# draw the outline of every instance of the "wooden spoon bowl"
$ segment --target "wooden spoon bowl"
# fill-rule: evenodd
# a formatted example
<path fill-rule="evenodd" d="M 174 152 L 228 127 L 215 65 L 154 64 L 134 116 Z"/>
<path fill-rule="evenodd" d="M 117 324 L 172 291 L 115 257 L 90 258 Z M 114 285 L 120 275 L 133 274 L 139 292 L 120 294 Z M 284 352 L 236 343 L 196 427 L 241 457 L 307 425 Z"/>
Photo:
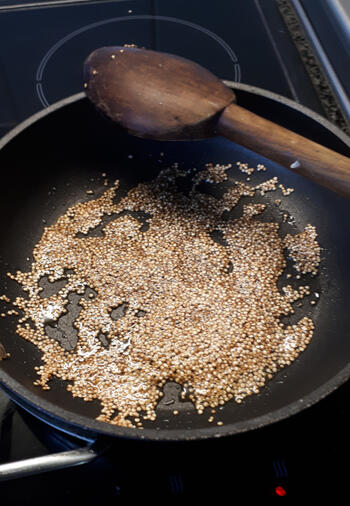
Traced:
<path fill-rule="evenodd" d="M 87 59 L 84 66 L 84 85 L 87 96 L 96 107 L 131 134 L 140 137 L 161 140 L 191 140 L 221 135 L 283 165 L 328 188 L 350 199 L 350 159 L 236 105 L 234 92 L 210 72 L 198 64 L 178 56 L 143 49 L 116 46 L 97 49 Z"/>

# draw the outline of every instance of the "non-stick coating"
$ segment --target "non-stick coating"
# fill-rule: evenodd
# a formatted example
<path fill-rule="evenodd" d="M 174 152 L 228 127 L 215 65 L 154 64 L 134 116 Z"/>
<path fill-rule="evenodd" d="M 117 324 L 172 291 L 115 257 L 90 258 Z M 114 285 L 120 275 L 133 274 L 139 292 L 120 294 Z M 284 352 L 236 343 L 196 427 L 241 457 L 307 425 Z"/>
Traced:
<path fill-rule="evenodd" d="M 134 438 L 163 439 L 196 439 L 245 431 L 286 417 L 317 401 L 350 377 L 350 318 L 348 289 L 350 282 L 349 254 L 350 238 L 350 202 L 259 156 L 231 142 L 221 138 L 191 142 L 153 142 L 128 136 L 97 114 L 88 101 L 81 96 L 69 100 L 25 128 L 4 145 L 0 151 L 1 183 L 1 229 L 2 233 L 0 274 L 1 292 L 9 294 L 11 298 L 20 293 L 18 286 L 5 273 L 30 269 L 33 248 L 40 238 L 44 226 L 52 224 L 72 204 L 94 198 L 86 194 L 87 189 L 94 188 L 96 197 L 104 191 L 102 172 L 107 172 L 110 180 L 121 178 L 124 190 L 141 180 L 153 178 L 161 167 L 177 162 L 187 167 L 201 167 L 208 162 L 226 163 L 240 161 L 251 164 L 264 163 L 269 172 L 257 174 L 258 181 L 277 175 L 281 183 L 295 188 L 295 192 L 284 199 L 280 209 L 262 219 L 276 218 L 286 211 L 292 216 L 290 224 L 282 224 L 281 233 L 301 231 L 308 222 L 317 226 L 323 257 L 319 276 L 300 281 L 321 294 L 316 307 L 310 304 L 311 297 L 306 298 L 301 309 L 297 309 L 295 319 L 311 314 L 316 326 L 314 336 L 307 350 L 290 366 L 282 370 L 256 395 L 249 397 L 240 405 L 230 401 L 218 412 L 224 425 L 219 427 L 209 423 L 207 413 L 199 417 L 189 403 L 177 403 L 179 385 L 168 385 L 166 395 L 176 403 L 159 407 L 157 422 L 148 422 L 143 431 L 123 428 L 95 421 L 100 404 L 72 398 L 59 380 L 53 380 L 51 390 L 45 391 L 33 386 L 34 366 L 40 364 L 40 353 L 34 346 L 15 335 L 16 319 L 12 317 L 0 318 L 0 340 L 12 357 L 0 364 L 0 380 L 8 393 L 33 413 L 66 430 L 83 435 L 107 434 Z M 238 88 L 237 95 L 239 104 L 280 123 L 349 156 L 350 150 L 327 126 L 327 122 L 310 117 L 287 104 Z M 236 170 L 231 172 L 233 179 L 246 179 Z M 177 417 L 171 415 L 175 406 L 181 412 Z M 273 192 L 267 198 L 272 201 L 280 196 Z M 6 303 L 1 303 L 0 312 L 5 310 Z"/>

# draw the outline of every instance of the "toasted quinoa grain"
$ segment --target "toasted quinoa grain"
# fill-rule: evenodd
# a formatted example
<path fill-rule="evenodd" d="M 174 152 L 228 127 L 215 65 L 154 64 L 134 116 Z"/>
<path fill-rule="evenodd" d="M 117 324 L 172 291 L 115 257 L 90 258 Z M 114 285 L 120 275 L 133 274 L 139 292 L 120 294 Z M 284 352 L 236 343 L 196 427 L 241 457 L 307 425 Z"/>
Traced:
<path fill-rule="evenodd" d="M 246 163 L 236 162 L 236 164 L 238 168 L 240 171 L 249 175 L 251 175 L 254 171 L 255 169 L 252 167 L 248 167 L 250 166 Z"/>
<path fill-rule="evenodd" d="M 246 204 L 241 218 L 222 219 L 223 211 L 232 209 L 243 196 L 253 197 L 255 193 L 276 189 L 277 177 L 253 188 L 237 181 L 218 198 L 199 192 L 197 187 L 202 180 L 216 184 L 227 179 L 226 171 L 231 165 L 223 166 L 208 164 L 204 170 L 194 175 L 192 189 L 186 196 L 177 189 L 176 180 L 189 174 L 176 167 L 164 170 L 155 179 L 132 188 L 118 203 L 114 202 L 118 181 L 98 198 L 72 206 L 52 226 L 46 227 L 33 253 L 34 262 L 29 272 L 8 273 L 29 295 L 15 299 L 13 305 L 25 312 L 17 327 L 17 334 L 42 350 L 42 364 L 36 371 L 38 378 L 34 384 L 50 389 L 50 379 L 56 377 L 68 382 L 67 390 L 86 401 L 100 399 L 102 408 L 98 419 L 117 425 L 142 428 L 142 420 L 156 420 L 156 405 L 163 394 L 162 389 L 166 382 L 173 381 L 186 386 L 186 400 L 192 401 L 198 413 L 203 413 L 206 407 L 214 409 L 232 399 L 239 403 L 247 396 L 257 393 L 279 369 L 292 363 L 307 346 L 313 335 L 314 323 L 306 316 L 291 326 L 281 323 L 280 317 L 294 312 L 292 303 L 310 293 L 310 287 L 299 287 L 297 291 L 288 285 L 280 292 L 276 283 L 286 266 L 284 251 L 287 247 L 301 272 L 314 272 L 320 260 L 315 228 L 310 225 L 300 234 L 282 239 L 278 234 L 279 223 L 259 221 L 257 217 L 265 208 L 265 204 Z M 71 292 L 79 295 L 81 310 L 74 323 L 77 335 L 75 349 L 67 350 L 47 334 L 47 322 L 56 322 L 66 314 Z M 42 297 L 39 282 L 45 275 L 52 282 L 66 277 L 66 285 L 51 297 Z M 88 234 L 101 223 L 104 216 L 112 217 L 104 227 L 102 238 Z M 147 212 L 147 228 L 141 230 L 142 223 L 127 212 Z M 211 232 L 221 231 L 225 244 L 213 241 Z M 87 288 L 92 289 L 97 296 L 83 296 Z M 120 317 L 112 317 L 118 309 Z"/>
<path fill-rule="evenodd" d="M 284 196 L 287 196 L 294 192 L 294 188 L 285 188 L 284 185 L 280 184 L 279 185 L 278 187 L 282 190 L 281 191 Z"/>
<path fill-rule="evenodd" d="M 305 227 L 304 231 L 294 236 L 289 234 L 284 238 L 284 244 L 288 251 L 290 256 L 294 260 L 296 269 L 303 274 L 311 273 L 315 275 L 318 271 L 318 267 L 321 260 L 321 250 L 317 240 L 317 232 L 315 227 L 309 224 Z"/>

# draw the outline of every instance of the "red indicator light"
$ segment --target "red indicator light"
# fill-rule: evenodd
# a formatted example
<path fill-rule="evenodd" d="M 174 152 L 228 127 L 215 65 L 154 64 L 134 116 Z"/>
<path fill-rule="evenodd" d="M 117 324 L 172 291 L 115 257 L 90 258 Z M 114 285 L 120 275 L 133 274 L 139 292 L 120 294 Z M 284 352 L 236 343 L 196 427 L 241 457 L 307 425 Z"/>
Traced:
<path fill-rule="evenodd" d="M 275 489 L 276 496 L 277 495 L 281 497 L 285 496 L 287 493 L 285 489 L 281 486 L 276 486 Z"/>

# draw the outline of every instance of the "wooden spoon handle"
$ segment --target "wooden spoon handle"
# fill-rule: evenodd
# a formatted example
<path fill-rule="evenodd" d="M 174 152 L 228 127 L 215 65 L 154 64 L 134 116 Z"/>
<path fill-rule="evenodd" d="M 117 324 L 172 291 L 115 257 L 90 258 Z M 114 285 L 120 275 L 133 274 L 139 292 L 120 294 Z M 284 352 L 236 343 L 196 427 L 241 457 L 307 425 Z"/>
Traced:
<path fill-rule="evenodd" d="M 306 177 L 311 180 L 332 190 L 350 199 L 350 159 L 325 147 L 257 115 L 235 104 L 232 104 L 226 107 L 219 119 L 217 126 L 217 133 L 262 155 Z"/>

